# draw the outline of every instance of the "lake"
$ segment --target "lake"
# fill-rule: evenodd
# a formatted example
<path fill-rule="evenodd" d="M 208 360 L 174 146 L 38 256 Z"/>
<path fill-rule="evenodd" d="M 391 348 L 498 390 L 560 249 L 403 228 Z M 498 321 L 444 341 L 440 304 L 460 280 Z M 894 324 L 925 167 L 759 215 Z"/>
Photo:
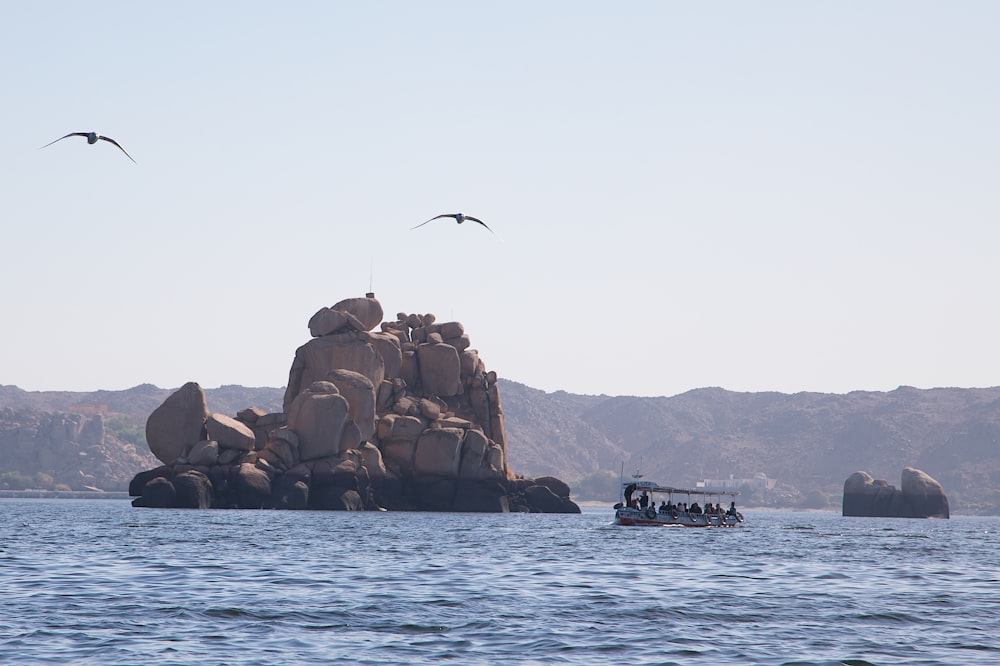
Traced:
<path fill-rule="evenodd" d="M 0 504 L 0 663 L 37 664 L 440 664 L 890 664 L 1000 664 L 1000 517 L 957 517 L 947 520 L 843 518 L 837 514 L 743 510 L 748 525 L 731 529 L 631 528 L 611 526 L 613 510 L 587 507 L 581 515 L 299 512 L 137 509 L 124 500 L 1 499 Z"/>

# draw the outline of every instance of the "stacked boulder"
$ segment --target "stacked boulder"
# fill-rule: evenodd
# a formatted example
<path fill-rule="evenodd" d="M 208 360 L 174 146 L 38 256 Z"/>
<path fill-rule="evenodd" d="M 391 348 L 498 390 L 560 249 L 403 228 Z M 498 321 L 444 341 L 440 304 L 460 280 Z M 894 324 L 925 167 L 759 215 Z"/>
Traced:
<path fill-rule="evenodd" d="M 252 406 L 231 417 L 209 412 L 203 391 L 195 382 L 184 385 L 150 415 L 145 429 L 150 450 L 164 465 L 136 475 L 130 486 L 134 506 L 209 508 L 286 508 L 290 509 L 580 512 L 565 483 L 553 478 L 520 479 L 509 469 L 505 426 L 496 373 L 488 372 L 460 322 L 437 323 L 433 315 L 398 314 L 395 321 L 382 322 L 383 310 L 372 293 L 363 298 L 347 299 L 316 313 L 308 323 L 312 339 L 295 352 L 281 414 L 268 414 Z"/>
<path fill-rule="evenodd" d="M 877 480 L 867 473 L 862 471 L 855 472 L 845 481 L 842 510 L 842 516 L 871 517 L 939 518 L 950 518 L 948 499 L 940 483 L 922 471 L 914 468 L 905 468 L 902 473 L 901 490 L 883 480 Z"/>

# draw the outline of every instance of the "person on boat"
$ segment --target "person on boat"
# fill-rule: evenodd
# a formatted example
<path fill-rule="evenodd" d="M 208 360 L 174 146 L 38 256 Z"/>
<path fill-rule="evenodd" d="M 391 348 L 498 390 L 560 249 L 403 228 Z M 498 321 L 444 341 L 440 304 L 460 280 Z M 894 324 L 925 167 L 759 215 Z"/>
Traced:
<path fill-rule="evenodd" d="M 649 504 L 649 497 L 648 493 L 644 492 L 643 493 L 640 498 L 639 503 L 641 509 L 646 509 Z"/>
<path fill-rule="evenodd" d="M 624 492 L 625 505 L 634 508 L 634 501 L 632 495 L 636 489 L 636 485 L 634 483 L 630 483 L 625 487 Z"/>
<path fill-rule="evenodd" d="M 738 512 L 735 506 L 735 501 L 732 501 L 729 508 L 725 513 L 729 516 L 736 516 Z"/>
<path fill-rule="evenodd" d="M 694 502 L 689 509 L 689 513 L 692 515 L 701 515 L 702 511 L 701 507 L 699 506 L 697 502 Z"/>
<path fill-rule="evenodd" d="M 661 501 L 661 503 L 659 507 L 658 512 L 662 514 L 666 514 L 668 511 L 668 507 L 666 503 L 666 501 Z"/>

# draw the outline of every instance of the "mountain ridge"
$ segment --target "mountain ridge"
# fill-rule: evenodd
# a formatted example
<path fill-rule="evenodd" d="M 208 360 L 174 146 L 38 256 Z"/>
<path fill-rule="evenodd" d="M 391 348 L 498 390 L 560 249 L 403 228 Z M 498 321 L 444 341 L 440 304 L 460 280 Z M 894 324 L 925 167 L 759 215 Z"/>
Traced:
<path fill-rule="evenodd" d="M 573 394 L 565 391 L 545 392 L 514 381 L 499 379 L 508 437 L 511 468 L 526 476 L 550 475 L 576 482 L 599 474 L 605 481 L 640 467 L 646 478 L 685 487 L 703 479 L 749 479 L 761 474 L 775 481 L 774 491 L 747 498 L 764 504 L 837 508 L 844 479 L 860 469 L 897 485 L 903 467 L 920 468 L 943 484 L 957 513 L 1000 513 L 1000 387 L 919 389 L 905 386 L 887 392 L 855 391 L 844 394 L 825 393 L 735 392 L 717 387 L 698 388 L 672 396 L 652 397 Z M 17 410 L 103 415 L 111 438 L 126 426 L 141 431 L 148 414 L 175 390 L 144 384 L 120 391 L 25 391 L 14 386 L 0 386 L 0 427 Z M 280 412 L 284 388 L 228 386 L 205 390 L 210 411 L 231 415 L 250 406 Z M 10 453 L 0 471 L 30 474 L 31 470 L 9 470 Z M 132 441 L 142 456 L 144 441 Z M 573 490 L 584 492 L 588 484 L 580 483 Z"/>

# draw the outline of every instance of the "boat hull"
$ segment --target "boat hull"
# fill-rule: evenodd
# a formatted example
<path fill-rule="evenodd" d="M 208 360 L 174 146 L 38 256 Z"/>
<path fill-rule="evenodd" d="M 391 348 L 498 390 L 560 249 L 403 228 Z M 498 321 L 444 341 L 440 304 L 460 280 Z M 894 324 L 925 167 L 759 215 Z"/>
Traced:
<path fill-rule="evenodd" d="M 683 513 L 676 515 L 669 513 L 638 509 L 624 508 L 616 509 L 615 520 L 615 525 L 649 527 L 689 527 L 694 528 L 717 527 L 737 527 L 743 525 L 743 515 L 691 515 Z"/>

